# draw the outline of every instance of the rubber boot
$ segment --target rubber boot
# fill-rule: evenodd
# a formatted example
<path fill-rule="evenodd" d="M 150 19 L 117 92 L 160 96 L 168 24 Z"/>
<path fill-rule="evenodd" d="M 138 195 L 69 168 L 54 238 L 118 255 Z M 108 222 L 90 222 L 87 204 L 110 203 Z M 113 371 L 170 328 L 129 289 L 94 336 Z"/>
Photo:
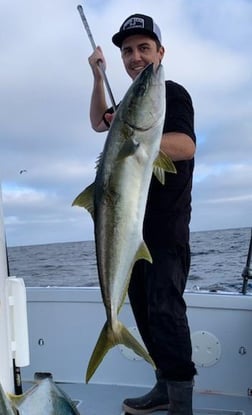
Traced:
<path fill-rule="evenodd" d="M 168 415 L 193 415 L 192 404 L 193 381 L 172 381 L 174 382 L 167 381 L 168 391 L 170 402 L 169 408 Z"/>
<path fill-rule="evenodd" d="M 167 410 L 169 406 L 169 401 L 167 387 L 167 381 L 162 377 L 161 372 L 157 369 L 156 374 L 157 381 L 151 391 L 144 395 L 140 397 L 135 398 L 131 398 L 124 400 L 123 405 L 123 409 L 126 414 L 147 414 L 155 411 L 162 410 Z"/>

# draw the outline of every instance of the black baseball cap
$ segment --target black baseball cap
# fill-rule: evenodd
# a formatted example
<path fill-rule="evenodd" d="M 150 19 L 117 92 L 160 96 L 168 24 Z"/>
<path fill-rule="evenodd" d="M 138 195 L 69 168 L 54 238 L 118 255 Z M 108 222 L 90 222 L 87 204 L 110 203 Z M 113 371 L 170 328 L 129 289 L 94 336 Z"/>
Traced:
<path fill-rule="evenodd" d="M 112 41 L 116 46 L 121 48 L 122 43 L 124 39 L 132 35 L 139 34 L 143 34 L 147 35 L 155 40 L 157 40 L 161 43 L 161 32 L 158 26 L 151 17 L 141 14 L 133 14 L 126 19 L 121 26 L 119 32 L 112 37 Z"/>

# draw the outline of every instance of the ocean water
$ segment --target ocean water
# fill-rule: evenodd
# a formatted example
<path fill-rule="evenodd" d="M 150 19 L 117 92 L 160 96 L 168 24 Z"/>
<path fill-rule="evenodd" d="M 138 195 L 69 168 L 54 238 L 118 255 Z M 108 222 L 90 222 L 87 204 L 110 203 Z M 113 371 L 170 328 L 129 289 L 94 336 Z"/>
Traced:
<path fill-rule="evenodd" d="M 26 287 L 71 286 L 99 286 L 97 273 L 94 241 L 77 242 L 57 243 L 38 245 L 11 247 L 7 247 L 10 276 L 23 277 Z M 251 233 L 250 228 L 195 232 L 191 232 L 191 267 L 186 289 L 206 289 L 214 291 L 241 291 L 243 283 L 242 272 L 246 264 Z M 252 291 L 252 280 L 248 281 L 248 291 Z"/>

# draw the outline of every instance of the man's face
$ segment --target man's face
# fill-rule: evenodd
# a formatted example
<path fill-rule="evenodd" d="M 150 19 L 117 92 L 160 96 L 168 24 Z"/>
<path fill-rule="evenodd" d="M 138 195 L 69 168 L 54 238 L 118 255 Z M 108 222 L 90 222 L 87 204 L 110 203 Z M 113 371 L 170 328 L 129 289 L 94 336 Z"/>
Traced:
<path fill-rule="evenodd" d="M 147 36 L 138 34 L 140 35 L 133 35 L 128 37 L 123 41 L 121 49 L 121 54 L 124 65 L 127 72 L 130 77 L 134 80 L 139 73 L 150 63 L 154 63 L 154 65 L 158 65 L 161 61 L 163 57 L 164 53 L 164 48 L 161 46 L 159 50 L 157 50 L 157 46 L 155 40 Z"/>

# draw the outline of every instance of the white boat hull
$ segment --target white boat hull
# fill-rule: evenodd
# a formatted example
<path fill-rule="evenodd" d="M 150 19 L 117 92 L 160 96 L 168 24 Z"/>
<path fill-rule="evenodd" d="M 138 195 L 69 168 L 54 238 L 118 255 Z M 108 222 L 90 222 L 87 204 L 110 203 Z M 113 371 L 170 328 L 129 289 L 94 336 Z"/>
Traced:
<path fill-rule="evenodd" d="M 126 396 L 136 396 L 151 387 L 155 381 L 154 373 L 150 365 L 123 347 L 115 347 L 106 356 L 88 385 L 84 385 L 84 377 L 89 358 L 104 322 L 105 313 L 99 288 L 76 288 L 27 288 L 29 334 L 30 342 L 30 366 L 22 369 L 22 381 L 32 381 L 35 372 L 52 372 L 55 381 L 63 382 L 67 391 L 73 393 L 71 383 L 75 383 L 75 392 L 73 398 L 82 400 L 84 405 L 91 405 L 92 389 L 95 394 L 99 387 L 100 394 L 109 388 L 120 388 L 117 405 L 119 409 L 121 400 Z M 199 375 L 195 377 L 195 395 L 194 400 L 195 414 L 247 414 L 252 414 L 252 343 L 251 327 L 252 317 L 252 296 L 231 293 L 186 292 L 185 297 L 188 308 L 188 314 L 193 344 L 193 354 Z M 134 331 L 135 322 L 127 300 L 120 315 L 121 320 Z M 108 399 L 107 413 L 113 415 L 111 404 Z M 78 386 L 84 395 L 78 398 Z M 97 399 L 93 399 L 94 407 L 98 405 Z M 106 399 L 102 404 L 106 407 Z M 94 413 L 100 413 L 97 408 Z M 106 414 L 105 407 L 102 414 Z"/>

